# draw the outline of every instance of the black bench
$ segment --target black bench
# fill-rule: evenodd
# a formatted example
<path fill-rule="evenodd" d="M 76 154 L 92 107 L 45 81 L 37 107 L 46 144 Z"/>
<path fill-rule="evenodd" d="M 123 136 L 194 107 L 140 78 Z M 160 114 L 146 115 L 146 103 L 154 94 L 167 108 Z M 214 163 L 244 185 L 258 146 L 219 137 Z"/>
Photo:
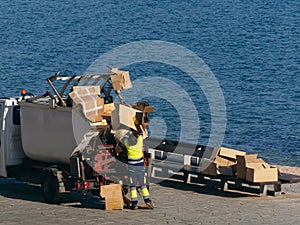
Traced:
<path fill-rule="evenodd" d="M 232 189 L 243 190 L 243 184 L 250 186 L 259 186 L 259 195 L 263 196 L 268 194 L 268 186 L 273 186 L 274 188 L 271 193 L 275 196 L 281 195 L 281 185 L 288 183 L 300 183 L 300 176 L 285 173 L 281 173 L 277 181 L 273 182 L 251 182 L 244 179 L 240 179 L 235 176 L 218 175 L 214 176 L 203 174 L 199 165 L 200 157 L 195 155 L 189 156 L 189 164 L 184 165 L 184 162 L 174 162 L 167 157 L 167 153 L 161 150 L 154 151 L 154 156 L 151 160 L 151 167 L 160 168 L 162 169 L 162 171 L 170 170 L 183 173 L 180 179 L 183 179 L 184 183 L 190 183 L 190 174 L 198 176 L 197 182 L 201 183 L 205 183 L 205 179 L 206 177 L 212 180 L 221 180 L 221 190 L 229 190 L 229 181 L 234 183 Z M 154 171 L 152 171 L 150 175 L 154 176 Z M 184 158 L 189 155 L 182 154 Z"/>

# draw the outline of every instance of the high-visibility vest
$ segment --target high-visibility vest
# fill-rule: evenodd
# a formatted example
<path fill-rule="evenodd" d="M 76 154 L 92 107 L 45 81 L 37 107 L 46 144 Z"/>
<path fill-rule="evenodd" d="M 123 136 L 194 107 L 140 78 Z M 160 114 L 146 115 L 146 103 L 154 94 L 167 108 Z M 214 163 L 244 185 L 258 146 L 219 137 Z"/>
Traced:
<path fill-rule="evenodd" d="M 137 143 L 135 145 L 131 146 L 128 145 L 128 139 L 125 139 L 124 143 L 127 149 L 128 160 L 128 164 L 137 165 L 143 165 L 143 139 L 140 135 L 137 139 Z"/>

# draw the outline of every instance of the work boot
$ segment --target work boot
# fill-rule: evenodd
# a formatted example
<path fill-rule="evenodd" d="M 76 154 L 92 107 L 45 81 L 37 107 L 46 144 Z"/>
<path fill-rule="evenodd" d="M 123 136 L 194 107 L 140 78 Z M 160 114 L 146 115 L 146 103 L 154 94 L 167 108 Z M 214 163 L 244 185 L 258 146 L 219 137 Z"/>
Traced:
<path fill-rule="evenodd" d="M 133 210 L 137 210 L 138 208 L 138 206 L 136 205 L 132 205 L 131 208 Z"/>
<path fill-rule="evenodd" d="M 151 201 L 147 201 L 146 204 L 147 208 L 150 209 L 154 209 L 154 207 Z"/>

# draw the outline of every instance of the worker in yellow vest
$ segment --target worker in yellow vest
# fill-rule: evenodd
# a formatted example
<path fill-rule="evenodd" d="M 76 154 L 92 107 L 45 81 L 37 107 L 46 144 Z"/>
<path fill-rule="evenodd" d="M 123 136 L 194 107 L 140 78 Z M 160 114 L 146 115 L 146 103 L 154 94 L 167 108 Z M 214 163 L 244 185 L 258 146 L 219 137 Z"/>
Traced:
<path fill-rule="evenodd" d="M 127 148 L 128 162 L 128 166 L 130 182 L 130 188 L 131 200 L 132 204 L 131 207 L 133 210 L 138 209 L 137 186 L 137 181 L 138 181 L 141 188 L 142 195 L 146 205 L 148 209 L 153 209 L 153 207 L 152 203 L 150 199 L 149 192 L 146 183 L 145 171 L 143 155 L 143 140 L 142 136 L 138 135 L 134 135 L 131 131 L 126 139 L 125 137 L 124 144 Z"/>

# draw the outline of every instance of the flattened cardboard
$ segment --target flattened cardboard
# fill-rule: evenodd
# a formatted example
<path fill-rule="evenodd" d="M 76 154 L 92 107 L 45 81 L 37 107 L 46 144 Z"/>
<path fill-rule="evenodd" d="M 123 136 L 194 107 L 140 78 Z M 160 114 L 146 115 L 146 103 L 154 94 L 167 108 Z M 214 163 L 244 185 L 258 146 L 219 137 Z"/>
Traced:
<path fill-rule="evenodd" d="M 86 102 L 85 107 L 84 109 L 83 107 L 83 111 L 87 119 L 91 121 L 92 122 L 99 122 L 103 120 L 102 113 L 103 115 L 103 111 L 104 99 L 97 97 L 96 102 L 93 100 L 89 102 Z"/>
<path fill-rule="evenodd" d="M 232 149 L 228 148 L 221 147 L 219 152 L 219 156 L 221 156 L 233 159 L 237 159 L 237 156 L 240 155 L 246 155 L 246 152 Z"/>
<path fill-rule="evenodd" d="M 73 91 L 79 92 L 77 93 L 81 96 L 92 95 L 99 95 L 100 93 L 100 87 L 98 86 L 73 86 Z"/>
<path fill-rule="evenodd" d="M 69 94 L 69 95 L 75 104 L 80 105 L 81 105 L 83 114 L 84 114 L 86 118 L 92 122 L 98 122 L 103 120 L 102 113 L 103 115 L 103 110 L 104 100 L 99 96 L 100 90 L 99 86 L 75 86 L 73 87 L 74 91 Z"/>

